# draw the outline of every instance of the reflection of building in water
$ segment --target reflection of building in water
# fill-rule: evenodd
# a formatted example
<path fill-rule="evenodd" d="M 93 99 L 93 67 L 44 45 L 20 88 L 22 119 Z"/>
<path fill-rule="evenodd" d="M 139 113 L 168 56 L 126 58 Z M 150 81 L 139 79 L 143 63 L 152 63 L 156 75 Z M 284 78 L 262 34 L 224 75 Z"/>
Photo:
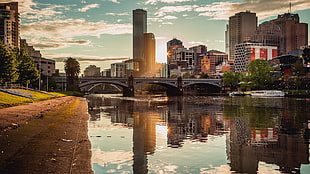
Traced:
<path fill-rule="evenodd" d="M 167 142 L 169 146 L 177 148 L 177 147 L 181 147 L 184 139 L 198 140 L 205 143 L 209 134 L 214 135 L 220 135 L 224 134 L 225 130 L 228 130 L 227 124 L 228 126 L 227 121 L 223 119 L 223 115 L 220 111 L 221 109 L 214 106 L 208 106 L 211 110 L 204 113 L 200 110 L 198 112 L 196 108 L 189 106 L 184 107 L 182 102 L 178 102 L 173 105 L 169 107 L 168 116 L 168 131 L 167 138 L 168 138 Z"/>
<path fill-rule="evenodd" d="M 133 118 L 134 118 L 133 135 L 133 143 L 134 163 L 133 165 L 134 173 L 147 173 L 147 155 L 149 154 L 153 154 L 155 150 L 156 144 L 156 124 L 160 119 L 160 115 L 159 113 L 151 112 L 135 112 Z"/>
<path fill-rule="evenodd" d="M 125 124 L 129 127 L 132 127 L 133 125 L 133 117 L 134 105 L 134 101 L 126 100 L 117 100 L 117 108 L 114 108 L 112 112 L 115 112 L 112 114 L 111 121 L 114 123 L 121 123 Z"/>
<path fill-rule="evenodd" d="M 302 124 L 296 123 L 296 120 L 282 120 L 280 126 L 281 129 L 275 128 L 260 128 L 258 129 L 249 127 L 250 120 L 240 118 L 235 118 L 231 123 L 230 142 L 228 152 L 228 156 L 230 160 L 231 170 L 238 173 L 257 173 L 259 160 L 270 164 L 274 164 L 279 166 L 281 172 L 288 173 L 300 173 L 301 164 L 309 164 L 309 147 L 308 145 L 300 134 L 303 130 Z"/>
<path fill-rule="evenodd" d="M 247 173 L 251 174 L 253 173 L 257 173 L 258 165 L 258 161 L 255 157 L 255 155 L 253 149 L 248 144 L 249 141 L 251 137 L 251 131 L 249 127 L 249 120 L 247 120 L 240 118 L 235 118 L 231 121 L 230 128 L 230 144 L 226 146 L 230 148 L 228 150 L 227 148 L 228 155 L 227 155 L 230 162 L 231 170 L 238 173 Z"/>

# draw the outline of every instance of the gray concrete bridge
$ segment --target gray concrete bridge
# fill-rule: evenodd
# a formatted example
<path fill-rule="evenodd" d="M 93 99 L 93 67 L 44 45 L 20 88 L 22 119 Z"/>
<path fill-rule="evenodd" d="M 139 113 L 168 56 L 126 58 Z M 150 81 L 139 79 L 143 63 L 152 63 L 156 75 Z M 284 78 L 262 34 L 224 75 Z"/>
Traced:
<path fill-rule="evenodd" d="M 221 79 L 197 79 L 189 78 L 191 79 L 173 78 L 135 78 L 131 77 L 127 78 L 113 78 L 93 77 L 83 77 L 79 79 L 80 81 L 79 87 L 81 88 L 94 85 L 101 84 L 111 84 L 122 87 L 123 89 L 123 95 L 126 96 L 134 96 L 134 88 L 143 84 L 156 84 L 164 86 L 167 88 L 167 95 L 170 96 L 176 96 L 183 95 L 183 88 L 188 86 L 197 85 L 208 85 L 214 88 L 219 88 L 219 90 L 222 86 L 221 83 Z"/>
<path fill-rule="evenodd" d="M 122 88 L 123 90 L 123 96 L 127 96 L 130 97 L 134 96 L 134 89 L 138 86 L 142 85 L 143 84 L 156 84 L 167 87 L 167 95 L 170 96 L 178 96 L 183 95 L 183 88 L 194 85 L 206 85 L 211 87 L 209 88 L 216 88 L 220 89 L 222 86 L 221 79 L 196 79 L 192 78 L 186 79 L 182 79 L 181 77 L 177 78 L 135 78 L 131 77 L 127 78 L 114 78 L 94 77 L 80 77 L 79 80 L 79 86 L 82 91 L 89 91 L 93 88 L 91 87 L 102 84 L 109 84 L 118 86 Z M 59 79 L 56 81 L 64 81 L 64 79 Z"/>

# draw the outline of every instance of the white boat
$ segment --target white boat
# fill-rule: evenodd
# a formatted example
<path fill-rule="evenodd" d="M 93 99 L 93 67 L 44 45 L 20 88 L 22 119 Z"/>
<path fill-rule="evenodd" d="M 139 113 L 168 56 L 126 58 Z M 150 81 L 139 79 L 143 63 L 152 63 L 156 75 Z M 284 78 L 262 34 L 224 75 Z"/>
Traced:
<path fill-rule="evenodd" d="M 235 96 L 243 96 L 247 95 L 243 92 L 240 92 L 237 91 L 229 93 L 229 96 L 232 96 L 230 97 Z"/>
<path fill-rule="evenodd" d="M 251 91 L 251 96 L 258 97 L 284 97 L 285 95 L 286 94 L 282 91 L 278 90 L 258 90 L 256 91 Z"/>

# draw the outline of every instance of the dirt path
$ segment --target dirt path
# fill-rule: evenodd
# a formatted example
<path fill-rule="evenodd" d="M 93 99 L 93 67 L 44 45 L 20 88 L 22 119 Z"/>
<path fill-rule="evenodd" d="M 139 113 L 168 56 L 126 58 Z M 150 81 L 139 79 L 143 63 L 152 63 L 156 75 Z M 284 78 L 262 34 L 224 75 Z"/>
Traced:
<path fill-rule="evenodd" d="M 91 167 L 91 148 L 87 133 L 87 122 L 89 118 L 86 101 L 84 98 L 72 97 L 63 97 L 56 99 L 20 106 L 2 109 L 0 111 L 0 173 L 28 174 L 33 173 L 50 173 L 57 174 L 72 173 L 72 174 L 79 173 L 93 173 Z"/>

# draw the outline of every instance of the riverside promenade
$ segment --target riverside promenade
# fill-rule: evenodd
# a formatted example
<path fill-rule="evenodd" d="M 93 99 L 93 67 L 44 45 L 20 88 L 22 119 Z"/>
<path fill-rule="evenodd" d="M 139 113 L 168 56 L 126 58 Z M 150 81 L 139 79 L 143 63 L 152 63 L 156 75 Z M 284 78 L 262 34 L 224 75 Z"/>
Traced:
<path fill-rule="evenodd" d="M 49 173 L 58 174 L 84 173 L 86 174 L 93 173 L 91 166 L 91 145 L 88 136 L 88 124 L 89 116 L 87 112 L 87 102 L 85 98 L 67 96 L 44 101 L 6 108 L 0 110 L 0 173 Z"/>

